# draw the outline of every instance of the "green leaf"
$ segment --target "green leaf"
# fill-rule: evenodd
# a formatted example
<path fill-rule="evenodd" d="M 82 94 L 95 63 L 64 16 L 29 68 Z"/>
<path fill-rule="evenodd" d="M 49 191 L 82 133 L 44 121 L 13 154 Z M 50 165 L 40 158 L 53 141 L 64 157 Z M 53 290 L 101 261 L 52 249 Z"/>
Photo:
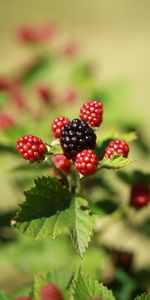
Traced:
<path fill-rule="evenodd" d="M 109 215 L 115 212 L 116 211 L 118 207 L 117 203 L 114 202 L 109 199 L 104 199 L 98 202 L 94 203 L 92 203 L 90 204 L 90 208 L 93 214 L 99 215 L 102 216 Z"/>
<path fill-rule="evenodd" d="M 68 267 L 63 267 L 63 268 L 51 271 L 51 272 L 45 274 L 39 275 L 38 274 L 35 278 L 34 285 L 33 289 L 34 299 L 39 300 L 41 300 L 40 293 L 41 288 L 46 284 L 48 283 L 52 283 L 57 285 L 59 287 L 63 294 L 65 294 L 68 288 L 72 278 L 72 270 Z"/>
<path fill-rule="evenodd" d="M 10 300 L 11 298 L 7 293 L 3 292 L 1 292 L 0 295 L 0 300 Z"/>
<path fill-rule="evenodd" d="M 121 155 L 116 155 L 111 159 L 110 159 L 106 157 L 102 158 L 104 159 L 100 161 L 98 169 L 104 168 L 113 169 L 119 169 L 126 166 L 130 163 L 134 161 L 132 161 L 127 158 L 125 158 Z"/>
<path fill-rule="evenodd" d="M 43 218 L 51 216 L 57 215 L 57 212 L 65 209 L 69 206 L 71 198 L 71 195 L 69 191 L 65 188 L 63 188 L 61 184 L 56 178 L 46 177 L 43 176 L 42 178 L 37 178 L 35 181 L 35 186 L 33 187 L 29 190 L 24 193 L 25 195 L 26 200 L 20 205 L 20 209 L 17 215 L 16 221 L 21 222 L 25 222 L 40 219 L 38 218 Z"/>
<path fill-rule="evenodd" d="M 150 300 L 150 295 L 146 295 L 145 293 L 141 295 L 136 297 L 135 300 Z"/>
<path fill-rule="evenodd" d="M 82 255 L 87 247 L 90 240 L 90 236 L 92 235 L 92 229 L 94 225 L 95 221 L 95 217 L 91 216 L 89 212 L 88 206 L 88 202 L 84 199 L 80 197 L 75 197 L 72 201 L 70 208 L 65 212 L 63 213 L 64 215 L 63 217 L 65 226 L 67 227 L 71 236 L 71 238 L 76 249 L 78 253 L 82 256 Z"/>
<path fill-rule="evenodd" d="M 111 291 L 106 288 L 103 284 L 98 282 L 97 280 L 93 280 L 88 274 L 84 274 L 80 271 L 79 271 L 76 277 L 74 282 L 73 289 L 74 300 L 89 300 L 93 297 L 102 297 L 102 299 L 109 300 L 115 300 L 115 299 Z"/>
<path fill-rule="evenodd" d="M 16 217 L 17 225 L 21 232 L 24 232 L 35 239 L 47 238 L 45 237 L 49 236 L 54 239 L 61 231 L 62 224 L 61 219 L 61 211 L 69 207 L 71 199 L 71 195 L 69 191 L 65 188 L 63 188 L 61 184 L 57 179 L 48 177 L 42 177 L 35 180 L 35 186 L 25 193 L 26 200 L 21 205 Z"/>
<path fill-rule="evenodd" d="M 0 144 L 0 154 L 9 154 L 7 153 L 11 154 L 19 156 L 18 155 L 18 154 L 16 150 L 13 146 L 9 145 Z"/>
<path fill-rule="evenodd" d="M 21 232 L 25 233 L 35 239 L 39 239 L 49 237 L 53 239 L 60 235 L 65 228 L 68 229 L 69 232 L 74 245 L 78 253 L 82 256 L 86 249 L 92 233 L 92 229 L 94 225 L 95 218 L 89 214 L 88 203 L 85 199 L 78 197 L 72 199 L 70 204 L 71 194 L 67 189 L 63 188 L 57 179 L 48 177 L 42 177 L 35 180 L 35 186 L 25 193 L 26 201 L 22 204 L 20 209 L 16 217 L 17 225 Z"/>

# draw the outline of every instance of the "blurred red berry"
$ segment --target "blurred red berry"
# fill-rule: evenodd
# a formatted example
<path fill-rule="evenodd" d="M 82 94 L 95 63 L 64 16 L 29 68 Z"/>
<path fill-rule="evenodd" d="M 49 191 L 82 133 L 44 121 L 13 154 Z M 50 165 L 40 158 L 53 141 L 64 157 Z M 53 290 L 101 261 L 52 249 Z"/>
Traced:
<path fill-rule="evenodd" d="M 69 119 L 68 118 L 64 116 L 60 116 L 60 117 L 55 118 L 53 122 L 52 123 L 52 128 L 55 138 L 60 138 L 61 136 L 62 131 L 65 125 L 70 123 Z"/>
<path fill-rule="evenodd" d="M 52 160 L 58 169 L 59 169 L 66 175 L 68 175 L 70 173 L 71 169 L 71 164 L 70 160 L 67 159 L 64 155 L 60 154 L 58 155 L 56 155 L 52 156 Z M 57 176 L 57 172 L 56 170 L 56 174 Z"/>
<path fill-rule="evenodd" d="M 47 284 L 42 287 L 40 292 L 41 300 L 62 300 L 64 299 L 62 294 L 60 290 L 56 285 L 48 283 L 49 284 Z"/>
<path fill-rule="evenodd" d="M 76 101 L 78 95 L 76 90 L 72 88 L 69 88 L 65 90 L 64 91 L 61 95 L 61 97 L 64 103 L 66 102 L 67 103 L 72 103 Z"/>
<path fill-rule="evenodd" d="M 0 92 L 3 91 L 7 90 L 8 85 L 8 81 L 4 78 L 6 77 L 0 76 Z"/>
<path fill-rule="evenodd" d="M 21 154 L 24 159 L 31 161 L 37 161 L 43 159 L 45 155 L 46 151 L 46 146 L 41 139 L 37 137 L 32 135 L 27 135 L 29 136 L 25 136 L 18 139 L 16 148 L 20 154 Z"/>
<path fill-rule="evenodd" d="M 15 122 L 12 116 L 6 113 L 1 113 L 0 116 L 0 130 L 5 130 L 11 127 L 15 124 Z"/>
<path fill-rule="evenodd" d="M 49 104 L 52 100 L 53 96 L 53 92 L 52 91 L 48 86 L 43 84 L 39 84 L 36 89 L 38 95 L 41 100 L 47 104 Z"/>
<path fill-rule="evenodd" d="M 85 176 L 87 176 L 95 174 L 96 172 L 97 167 L 99 160 L 97 156 L 94 152 L 94 151 L 90 149 L 88 150 L 83 150 L 82 152 L 78 153 L 75 159 L 75 163 L 74 166 L 77 171 L 81 174 Z"/>
<path fill-rule="evenodd" d="M 97 101 L 90 101 L 83 104 L 80 110 L 80 117 L 81 119 L 86 121 L 87 122 L 92 126 L 94 127 L 98 127 L 101 124 L 103 115 L 103 104 L 101 102 Z"/>
<path fill-rule="evenodd" d="M 70 58 L 74 58 L 76 55 L 77 57 L 78 47 L 77 43 L 73 42 L 75 41 L 70 41 L 64 46 L 63 50 L 63 54 L 67 57 Z"/>
<path fill-rule="evenodd" d="M 14 106 L 15 105 L 19 110 L 24 110 L 26 107 L 26 103 L 23 93 L 23 89 L 22 84 L 18 81 L 13 81 L 9 83 L 8 91 L 12 102 Z"/>
<path fill-rule="evenodd" d="M 110 142 L 105 150 L 104 155 L 106 157 L 110 159 L 111 159 L 113 155 L 123 155 L 123 157 L 127 158 L 128 156 L 129 151 L 129 147 L 127 143 L 125 141 L 121 140 L 114 140 Z"/>
<path fill-rule="evenodd" d="M 36 42 L 36 35 L 35 31 L 33 27 L 28 25 L 24 25 L 26 26 L 21 26 L 23 27 L 19 28 L 18 32 L 17 36 L 18 34 L 18 38 L 21 42 L 26 43 L 32 43 Z"/>
<path fill-rule="evenodd" d="M 147 185 L 143 183 L 138 183 L 134 185 L 131 190 L 131 198 L 130 202 L 131 206 L 135 207 L 135 208 L 139 209 L 143 207 L 147 206 L 150 201 L 150 190 L 148 186 L 149 185 Z"/>
<path fill-rule="evenodd" d="M 34 26 L 26 25 L 21 27 L 18 31 L 18 39 L 22 42 L 28 44 L 33 43 L 41 43 L 52 39 L 56 34 L 56 26 L 53 24 L 46 24 L 48 25 L 38 26 Z"/>
<path fill-rule="evenodd" d="M 57 28 L 55 24 L 45 24 L 47 25 L 40 26 L 36 28 L 36 34 L 38 43 L 39 42 L 45 42 L 51 40 L 56 36 Z"/>

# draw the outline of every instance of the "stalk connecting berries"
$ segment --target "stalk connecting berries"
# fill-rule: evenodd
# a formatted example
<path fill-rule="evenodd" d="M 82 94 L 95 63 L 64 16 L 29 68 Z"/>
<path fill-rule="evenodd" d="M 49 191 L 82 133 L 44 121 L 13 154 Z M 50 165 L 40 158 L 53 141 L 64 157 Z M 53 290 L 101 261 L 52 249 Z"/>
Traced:
<path fill-rule="evenodd" d="M 91 150 L 83 150 L 82 152 L 78 153 L 75 160 L 75 164 L 74 166 L 79 173 L 85 176 L 87 176 L 92 175 L 96 173 L 97 166 L 99 161 L 97 156 L 94 152 L 94 151 L 90 149 Z"/>
<path fill-rule="evenodd" d="M 52 284 L 47 284 L 43 286 L 40 292 L 41 300 L 62 300 L 64 299 L 62 294 L 60 290 L 56 285 Z"/>
<path fill-rule="evenodd" d="M 143 207 L 147 206 L 150 201 L 150 192 L 149 188 L 146 184 L 142 183 L 138 183 L 136 184 L 132 187 L 131 194 L 131 201 L 130 199 L 131 206 L 135 207 L 135 208 L 139 209 Z"/>
<path fill-rule="evenodd" d="M 106 157 L 110 159 L 111 159 L 113 155 L 123 155 L 123 157 L 127 158 L 128 156 L 129 151 L 129 147 L 127 143 L 125 141 L 121 140 L 114 140 L 110 142 L 105 150 L 104 155 Z"/>
<path fill-rule="evenodd" d="M 54 119 L 54 121 L 52 123 L 52 128 L 55 138 L 60 138 L 61 136 L 62 131 L 65 125 L 70 123 L 69 119 L 63 116 L 61 116 L 59 117 Z"/>
<path fill-rule="evenodd" d="M 97 127 L 101 124 L 103 115 L 103 106 L 101 102 L 95 101 L 91 101 L 84 103 L 80 110 L 80 117 L 81 119 L 86 121 L 87 122 L 93 127 Z"/>
<path fill-rule="evenodd" d="M 95 148 L 96 142 L 96 136 L 92 128 L 90 128 L 88 124 L 83 120 L 75 119 L 69 124 L 65 125 L 61 135 L 61 145 L 65 156 L 69 159 L 75 158 L 78 153 L 85 149 L 91 149 Z"/>
<path fill-rule="evenodd" d="M 67 159 L 64 155 L 60 154 L 61 155 L 54 155 L 52 158 L 52 160 L 58 169 L 59 169 L 66 175 L 68 175 L 70 173 L 71 169 L 71 164 L 70 160 Z M 57 172 L 54 173 L 57 175 Z"/>
<path fill-rule="evenodd" d="M 25 136 L 18 139 L 16 149 L 17 147 L 18 152 L 21 154 L 24 159 L 31 161 L 36 161 L 41 160 L 44 158 L 46 151 L 46 146 L 41 139 L 37 137 L 32 135 L 27 135 L 29 136 Z"/>

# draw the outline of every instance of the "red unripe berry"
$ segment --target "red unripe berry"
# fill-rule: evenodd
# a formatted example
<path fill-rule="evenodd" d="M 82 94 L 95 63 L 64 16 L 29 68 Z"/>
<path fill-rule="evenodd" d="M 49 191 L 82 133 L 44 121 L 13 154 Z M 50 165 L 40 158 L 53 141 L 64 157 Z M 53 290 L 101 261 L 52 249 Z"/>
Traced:
<path fill-rule="evenodd" d="M 41 42 L 46 42 L 50 40 L 50 41 L 56 36 L 57 28 L 55 24 L 45 24 L 47 25 L 40 26 L 35 29 L 36 37 L 36 41 L 40 43 Z"/>
<path fill-rule="evenodd" d="M 33 299 L 29 296 L 20 296 L 15 299 L 16 300 L 31 300 Z"/>
<path fill-rule="evenodd" d="M 101 102 L 97 101 L 90 101 L 83 104 L 80 110 L 80 117 L 81 119 L 86 121 L 87 122 L 93 127 L 97 127 L 101 124 L 103 115 L 103 104 Z"/>
<path fill-rule="evenodd" d="M 28 26 L 26 25 L 24 26 L 23 26 L 20 28 L 19 29 L 17 34 L 18 36 L 18 38 L 21 42 L 26 43 L 32 43 L 36 42 L 36 33 L 33 27 L 28 25 Z"/>
<path fill-rule="evenodd" d="M 52 128 L 55 138 L 60 138 L 61 136 L 62 131 L 65 125 L 70 123 L 69 119 L 67 117 L 61 116 L 56 118 L 55 118 L 53 122 L 52 123 Z"/>
<path fill-rule="evenodd" d="M 2 113 L 1 115 L 0 113 L 0 130 L 5 130 L 11 127 L 15 124 L 15 122 L 12 116 L 6 113 Z"/>
<path fill-rule="evenodd" d="M 77 171 L 81 174 L 85 176 L 87 176 L 95 174 L 96 172 L 97 167 L 99 160 L 97 156 L 94 152 L 94 151 L 90 149 L 88 150 L 83 150 L 82 152 L 78 153 L 76 157 L 74 166 Z"/>
<path fill-rule="evenodd" d="M 41 300 L 62 300 L 64 299 L 62 294 L 60 290 L 56 285 L 48 283 L 49 284 L 47 284 L 42 287 L 40 292 Z"/>
<path fill-rule="evenodd" d="M 23 93 L 23 87 L 21 83 L 22 82 L 16 81 L 11 81 L 10 83 L 9 81 L 8 89 L 8 93 L 9 91 L 10 98 L 13 104 L 14 105 L 20 110 L 24 110 L 26 107 L 26 103 Z"/>
<path fill-rule="evenodd" d="M 123 140 L 114 140 L 110 142 L 106 148 L 104 154 L 104 156 L 110 159 L 111 159 L 113 155 L 121 155 L 126 158 L 128 157 L 129 149 L 129 147 L 127 143 Z"/>
<path fill-rule="evenodd" d="M 3 77 L 1 75 L 0 80 L 0 91 L 3 91 L 7 90 L 8 84 L 7 80 Z"/>
<path fill-rule="evenodd" d="M 63 154 L 58 154 L 60 155 L 54 155 L 52 156 L 52 160 L 58 169 L 59 169 L 66 175 L 68 175 L 70 173 L 71 169 L 71 161 L 64 156 Z M 56 173 L 58 172 L 55 172 L 56 176 L 57 175 Z"/>
<path fill-rule="evenodd" d="M 41 139 L 37 137 L 32 135 L 27 135 L 29 136 L 25 136 L 18 139 L 16 148 L 20 154 L 21 154 L 24 159 L 31 161 L 37 161 L 43 159 L 45 155 L 46 151 L 46 146 Z"/>
<path fill-rule="evenodd" d="M 36 90 L 38 95 L 41 100 L 48 104 L 49 103 L 51 102 L 53 95 L 52 91 L 47 85 L 41 84 L 37 86 Z"/>
<path fill-rule="evenodd" d="M 65 92 L 61 93 L 61 98 L 64 103 L 72 103 L 76 101 L 78 95 L 76 90 L 72 88 L 69 88 L 65 90 L 63 91 Z"/>
<path fill-rule="evenodd" d="M 139 209 L 143 207 L 147 206 L 150 201 L 150 190 L 148 186 L 146 184 L 142 183 L 139 183 L 135 184 L 132 188 L 131 193 L 131 197 L 130 202 L 131 206 L 135 207 L 135 208 Z"/>
<path fill-rule="evenodd" d="M 18 31 L 18 39 L 22 42 L 27 44 L 34 43 L 34 44 L 41 43 L 45 42 L 52 39 L 56 34 L 56 26 L 53 24 L 49 24 L 47 25 L 34 27 L 32 26 L 22 26 Z"/>
<path fill-rule="evenodd" d="M 73 58 L 77 56 L 78 51 L 78 47 L 77 43 L 73 42 L 74 41 L 70 41 L 64 46 L 63 53 L 64 55 L 69 58 Z"/>

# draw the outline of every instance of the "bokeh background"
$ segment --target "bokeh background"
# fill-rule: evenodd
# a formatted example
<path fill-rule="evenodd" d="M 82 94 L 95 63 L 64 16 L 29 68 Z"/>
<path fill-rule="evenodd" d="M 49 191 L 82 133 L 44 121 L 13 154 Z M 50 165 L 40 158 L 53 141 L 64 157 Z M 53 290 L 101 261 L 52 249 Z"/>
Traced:
<path fill-rule="evenodd" d="M 64 38 L 77 41 L 82 62 L 83 59 L 91 62 L 96 74 L 97 84 L 105 90 L 109 90 L 108 95 L 114 94 L 108 98 L 106 111 L 110 113 L 105 117 L 109 128 L 109 114 L 110 114 L 110 124 L 114 129 L 120 123 L 121 129 L 127 130 L 136 128 L 142 136 L 141 146 L 135 147 L 135 154 L 131 153 L 132 158 L 136 159 L 136 164 L 128 169 L 132 171 L 139 169 L 144 172 L 149 172 L 149 159 L 148 155 L 150 120 L 149 116 L 150 82 L 150 20 L 149 16 L 150 6 L 150 1 L 146 0 L 128 0 L 124 1 L 116 0 L 113 1 L 91 0 L 58 0 L 53 1 L 47 0 L 33 0 L 29 1 L 19 0 L 0 0 L 0 74 L 11 76 L 33 57 L 30 49 L 19 44 L 15 36 L 17 28 L 21 25 L 27 24 L 36 25 L 50 22 L 54 22 L 63 33 Z M 0 178 L 0 206 L 2 211 L 9 207 L 15 208 L 20 199 L 14 190 L 11 182 L 13 174 L 9 172 L 9 169 L 16 165 L 16 160 L 5 156 L 1 159 Z M 136 251 L 137 255 L 137 263 L 139 267 L 150 263 L 149 253 L 150 249 L 149 241 L 147 238 L 136 235 L 130 237 L 130 233 L 120 225 L 115 229 L 108 230 L 105 239 L 108 243 L 112 243 L 110 236 L 119 243 L 118 237 L 123 231 L 127 241 L 127 249 Z M 7 261 L 3 252 L 1 254 L 4 265 L 3 270 L 0 275 L 0 287 L 7 288 L 10 282 L 14 281 L 12 285 L 18 285 L 17 281 L 22 271 L 18 271 L 15 264 L 10 263 L 11 258 Z M 20 246 L 16 251 L 21 254 L 25 249 Z M 71 107 L 69 105 L 63 109 L 71 112 Z M 121 188 L 126 196 L 128 192 L 121 185 L 120 190 Z M 44 249 L 51 249 L 51 244 L 48 246 L 40 246 Z M 8 257 L 12 250 L 12 257 L 15 250 L 8 249 Z M 33 269 L 38 271 L 38 267 L 35 262 Z M 59 78 L 58 86 L 60 86 L 61 77 Z M 33 129 L 37 132 L 38 125 Z M 67 258 L 67 250 L 64 250 Z M 63 79 L 63 68 L 61 75 Z M 65 63 L 64 65 L 64 75 L 65 73 Z M 29 274 L 27 281 L 30 280 Z"/>

